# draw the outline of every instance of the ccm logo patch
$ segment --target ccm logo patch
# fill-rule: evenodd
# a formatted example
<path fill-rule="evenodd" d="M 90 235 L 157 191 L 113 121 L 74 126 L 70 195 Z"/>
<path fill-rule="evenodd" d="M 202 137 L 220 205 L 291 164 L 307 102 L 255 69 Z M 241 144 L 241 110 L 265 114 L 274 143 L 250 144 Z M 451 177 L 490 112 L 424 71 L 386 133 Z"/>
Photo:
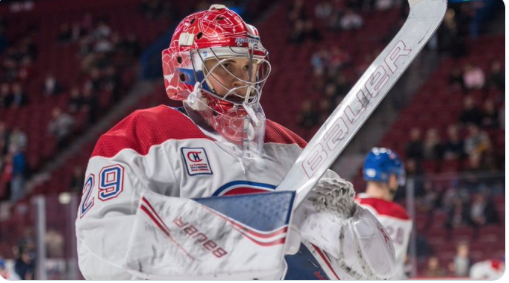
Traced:
<path fill-rule="evenodd" d="M 210 166 L 207 155 L 204 148 L 182 148 L 181 150 L 183 159 L 186 166 L 187 171 L 189 175 L 199 175 L 203 174 L 212 175 L 213 173 Z"/>

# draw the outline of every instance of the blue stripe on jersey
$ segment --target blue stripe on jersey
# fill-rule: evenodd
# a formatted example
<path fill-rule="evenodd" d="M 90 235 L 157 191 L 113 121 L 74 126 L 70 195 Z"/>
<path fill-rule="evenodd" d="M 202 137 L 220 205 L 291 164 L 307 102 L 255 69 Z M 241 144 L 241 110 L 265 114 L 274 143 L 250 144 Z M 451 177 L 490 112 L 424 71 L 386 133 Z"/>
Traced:
<path fill-rule="evenodd" d="M 257 230 L 266 232 L 275 230 L 289 224 L 290 217 L 292 209 L 295 192 L 290 192 L 280 192 L 256 194 L 229 196 L 216 197 L 193 199 L 196 201 L 221 213 L 237 221 Z"/>

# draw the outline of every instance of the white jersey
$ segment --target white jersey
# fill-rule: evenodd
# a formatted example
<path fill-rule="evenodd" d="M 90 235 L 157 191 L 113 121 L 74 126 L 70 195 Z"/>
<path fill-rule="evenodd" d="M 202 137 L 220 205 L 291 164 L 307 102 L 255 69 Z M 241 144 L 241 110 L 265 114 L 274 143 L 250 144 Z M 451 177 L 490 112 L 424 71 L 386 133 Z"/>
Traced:
<path fill-rule="evenodd" d="M 396 255 L 396 270 L 392 279 L 401 280 L 406 278 L 404 271 L 404 264 L 412 229 L 412 221 L 403 207 L 396 203 L 377 198 L 373 198 L 364 193 L 362 193 L 357 196 L 358 203 L 372 212 L 379 221 L 380 221 L 387 231 L 392 240 Z"/>
<path fill-rule="evenodd" d="M 194 198 L 274 191 L 307 143 L 287 129 L 271 121 L 267 121 L 263 156 L 259 158 L 243 159 L 235 153 L 236 147 L 229 143 L 200 129 L 186 115 L 175 109 L 162 105 L 154 108 L 136 111 L 100 137 L 89 161 L 84 187 L 76 224 L 78 243 L 79 266 L 82 273 L 86 279 L 116 280 L 133 279 L 132 275 L 121 267 L 126 260 L 126 253 L 141 192 L 149 190 L 162 195 L 185 198 Z M 340 271 L 331 271 L 330 260 L 324 251 L 312 252 L 326 271 L 319 273 L 314 272 L 316 279 L 333 273 L 339 280 L 341 276 Z"/>
<path fill-rule="evenodd" d="M 469 274 L 470 278 L 476 280 L 496 280 L 501 278 L 505 271 L 505 265 L 503 261 L 497 260 L 486 260 L 484 261 L 478 262 L 472 265 L 470 269 Z"/>

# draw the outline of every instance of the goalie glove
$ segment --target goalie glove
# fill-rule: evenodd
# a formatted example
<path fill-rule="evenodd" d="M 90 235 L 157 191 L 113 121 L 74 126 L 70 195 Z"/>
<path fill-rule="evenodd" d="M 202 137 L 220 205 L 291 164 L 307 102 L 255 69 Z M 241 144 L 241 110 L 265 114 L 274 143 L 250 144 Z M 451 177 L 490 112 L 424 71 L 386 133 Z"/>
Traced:
<path fill-rule="evenodd" d="M 329 170 L 314 188 L 307 198 L 296 210 L 294 220 L 300 229 L 300 234 L 303 239 L 312 243 L 326 252 L 335 259 L 341 269 L 354 279 L 385 279 L 391 277 L 394 270 L 395 254 L 393 245 L 386 231 L 377 219 L 367 210 L 358 205 L 354 200 L 355 194 L 352 184 L 342 179 L 333 172 Z"/>
<path fill-rule="evenodd" d="M 352 183 L 340 178 L 323 177 L 319 180 L 318 184 L 314 187 L 309 199 L 313 204 L 317 212 L 326 212 L 345 219 L 353 216 L 355 209 L 355 192 Z"/>

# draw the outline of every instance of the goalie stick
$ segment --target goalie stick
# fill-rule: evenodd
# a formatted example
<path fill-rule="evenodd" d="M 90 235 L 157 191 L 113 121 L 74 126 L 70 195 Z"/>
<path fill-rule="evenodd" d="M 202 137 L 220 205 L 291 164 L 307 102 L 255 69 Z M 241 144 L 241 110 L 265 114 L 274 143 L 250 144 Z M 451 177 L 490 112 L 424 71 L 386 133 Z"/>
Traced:
<path fill-rule="evenodd" d="M 408 0 L 410 7 L 409 15 L 402 28 L 388 45 L 374 61 L 356 83 L 307 145 L 283 180 L 276 189 L 276 191 L 296 191 L 294 210 L 302 202 L 321 177 L 337 158 L 366 120 L 379 104 L 435 32 L 444 17 L 447 6 L 446 0 Z"/>

